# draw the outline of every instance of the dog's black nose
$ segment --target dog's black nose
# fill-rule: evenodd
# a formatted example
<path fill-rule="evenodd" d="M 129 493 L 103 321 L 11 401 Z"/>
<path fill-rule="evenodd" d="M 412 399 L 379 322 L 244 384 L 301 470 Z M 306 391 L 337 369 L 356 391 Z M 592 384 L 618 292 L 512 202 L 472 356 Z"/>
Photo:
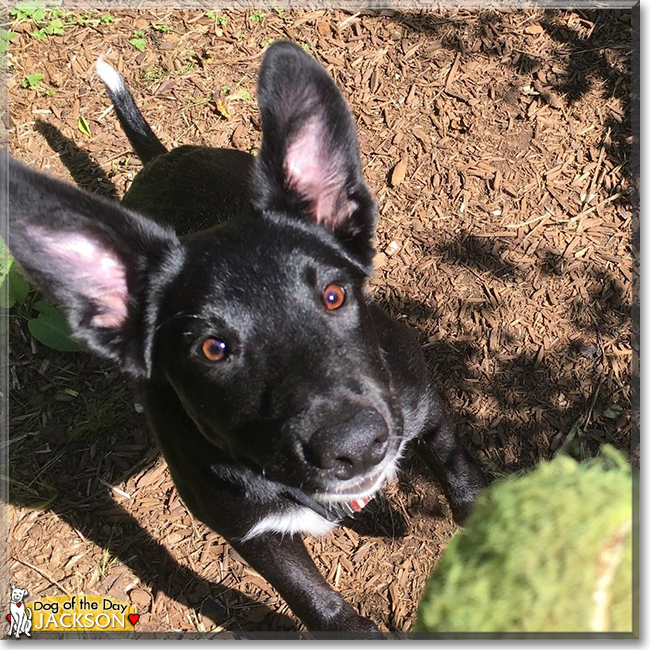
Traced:
<path fill-rule="evenodd" d="M 347 420 L 322 427 L 313 434 L 305 446 L 305 453 L 307 460 L 320 469 L 329 470 L 335 479 L 346 480 L 363 474 L 379 463 L 385 457 L 388 437 L 388 424 L 375 408 L 366 408 L 358 411 Z"/>

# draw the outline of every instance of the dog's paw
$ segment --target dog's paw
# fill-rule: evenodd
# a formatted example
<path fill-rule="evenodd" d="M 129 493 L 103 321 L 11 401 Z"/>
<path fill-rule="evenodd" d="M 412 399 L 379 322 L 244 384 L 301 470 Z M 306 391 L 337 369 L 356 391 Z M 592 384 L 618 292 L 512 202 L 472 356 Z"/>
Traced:
<path fill-rule="evenodd" d="M 455 523 L 460 527 L 463 527 L 472 511 L 474 505 L 474 501 L 468 501 L 470 502 L 455 503 L 450 505 Z"/>
<path fill-rule="evenodd" d="M 353 638 L 372 640 L 373 639 L 382 639 L 386 637 L 371 620 L 359 616 L 359 622 L 357 627 L 351 631 Z"/>
<path fill-rule="evenodd" d="M 369 639 L 378 639 L 383 638 L 383 634 L 371 620 L 354 613 L 350 612 L 346 618 L 341 624 L 337 631 L 348 633 L 350 638 Z"/>
<path fill-rule="evenodd" d="M 480 493 L 489 484 L 482 474 L 477 474 L 474 478 L 463 490 L 459 490 L 457 494 L 448 496 L 448 501 L 455 521 L 458 526 L 463 526 L 473 510 L 476 499 Z"/>
<path fill-rule="evenodd" d="M 379 639 L 385 637 L 372 621 L 360 615 L 348 604 L 343 602 L 340 607 L 331 610 L 317 622 L 314 622 L 310 627 L 311 632 L 316 639 L 339 639 L 343 638 L 366 639 Z"/>

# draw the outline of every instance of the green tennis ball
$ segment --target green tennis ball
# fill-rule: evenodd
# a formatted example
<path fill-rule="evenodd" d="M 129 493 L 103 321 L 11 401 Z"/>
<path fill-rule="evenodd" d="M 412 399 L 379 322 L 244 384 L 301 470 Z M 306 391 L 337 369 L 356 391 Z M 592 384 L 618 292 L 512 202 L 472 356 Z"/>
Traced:
<path fill-rule="evenodd" d="M 493 484 L 480 495 L 465 528 L 456 535 L 428 581 L 418 612 L 414 631 L 451 632 L 632 632 L 632 475 L 630 466 L 617 451 L 605 445 L 598 458 L 579 463 L 568 457 L 560 457 L 541 464 L 528 474 Z"/>

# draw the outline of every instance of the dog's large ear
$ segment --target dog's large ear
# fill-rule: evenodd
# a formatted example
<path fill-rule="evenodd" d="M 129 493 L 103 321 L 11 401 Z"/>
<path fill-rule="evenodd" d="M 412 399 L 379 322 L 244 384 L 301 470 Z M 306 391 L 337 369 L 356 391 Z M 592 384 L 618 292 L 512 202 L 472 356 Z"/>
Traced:
<path fill-rule="evenodd" d="M 182 262 L 182 247 L 175 234 L 152 221 L 124 209 L 120 205 L 89 194 L 68 184 L 32 170 L 0 151 L 0 181 L 8 177 L 8 247 L 25 272 L 66 314 L 75 338 L 91 350 L 118 363 L 121 368 L 135 376 L 147 376 L 150 371 L 150 359 L 157 314 L 158 295 Z"/>
<path fill-rule="evenodd" d="M 258 85 L 258 99 L 262 120 L 262 142 L 252 189 L 253 203 L 259 210 L 284 212 L 319 224 L 334 234 L 359 261 L 369 267 L 374 253 L 372 242 L 376 223 L 376 207 L 362 177 L 355 127 L 343 97 L 324 68 L 297 46 L 285 41 L 269 46 L 261 68 Z"/>

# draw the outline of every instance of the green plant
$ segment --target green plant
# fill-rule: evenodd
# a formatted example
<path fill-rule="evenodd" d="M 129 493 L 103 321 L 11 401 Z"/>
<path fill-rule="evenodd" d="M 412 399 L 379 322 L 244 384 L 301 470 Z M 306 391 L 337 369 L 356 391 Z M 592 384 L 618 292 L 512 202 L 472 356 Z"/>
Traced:
<path fill-rule="evenodd" d="M 78 130 L 85 135 L 89 137 L 92 136 L 91 132 L 90 127 L 87 121 L 84 116 L 79 116 L 77 123 Z"/>
<path fill-rule="evenodd" d="M 36 22 L 41 22 L 45 16 L 46 11 L 45 2 L 44 0 L 28 0 L 26 1 L 17 3 L 14 8 L 9 11 L 10 15 L 20 21 L 30 19 Z"/>
<path fill-rule="evenodd" d="M 143 82 L 152 83 L 157 82 L 169 76 L 169 72 L 158 68 L 149 68 L 142 71 L 140 77 Z"/>
<path fill-rule="evenodd" d="M 109 13 L 104 13 L 98 16 L 97 10 L 92 9 L 78 15 L 73 12 L 68 12 L 61 10 L 53 10 L 50 14 L 50 18 L 62 18 L 67 25 L 95 26 L 106 25 L 116 22 L 117 19 Z"/>
<path fill-rule="evenodd" d="M 250 17 L 252 21 L 256 22 L 261 23 L 264 21 L 265 16 L 264 12 L 260 11 L 261 10 L 256 10 L 256 11 L 252 13 Z"/>
<path fill-rule="evenodd" d="M 27 484 L 16 480 L 8 476 L 0 476 L 0 482 L 5 482 L 7 483 L 13 497 L 18 499 L 27 508 L 33 510 L 47 510 L 56 499 L 59 493 L 56 487 L 47 483 L 37 476 Z M 9 475 L 14 474 L 10 465 Z"/>
<path fill-rule="evenodd" d="M 218 14 L 216 11 L 208 11 L 205 15 L 221 25 L 221 26 L 225 26 L 227 24 L 227 20 L 228 20 L 226 16 Z"/>
<path fill-rule="evenodd" d="M 0 239 L 0 307 L 10 308 L 18 302 L 25 302 L 29 289 L 28 283 L 18 268 L 14 263 L 14 260 L 4 242 Z"/>
<path fill-rule="evenodd" d="M 103 395 L 99 398 L 83 399 L 84 407 L 84 417 L 66 433 L 69 440 L 77 440 L 109 434 L 123 424 L 124 418 L 124 404 L 121 397 L 113 393 L 109 395 Z"/>
<path fill-rule="evenodd" d="M 633 590 L 632 543 L 634 527 L 632 501 L 632 468 L 621 452 L 604 444 L 599 456 L 580 463 L 567 456 L 559 456 L 549 462 L 543 462 L 527 474 L 495 482 L 480 494 L 463 530 L 455 535 L 429 579 L 419 608 L 415 630 L 442 633 L 467 632 L 499 634 L 505 633 L 576 632 L 632 632 Z"/>
<path fill-rule="evenodd" d="M 77 18 L 76 22 L 81 25 L 99 25 L 99 18 L 95 18 L 95 12 L 91 10 L 86 12 L 82 14 Z"/>
<path fill-rule="evenodd" d="M 272 37 L 268 37 L 270 38 L 264 40 L 260 43 L 260 47 L 263 49 L 269 46 L 269 45 L 275 41 L 276 40 Z"/>
<path fill-rule="evenodd" d="M 36 318 L 30 318 L 28 321 L 28 329 L 34 338 L 48 347 L 55 350 L 67 352 L 74 352 L 80 350 L 80 346 L 72 338 L 72 333 L 66 318 L 64 314 L 48 302 L 42 300 L 34 302 L 32 308 L 40 313 Z"/>
<path fill-rule="evenodd" d="M 213 20 L 214 22 L 215 31 L 218 31 L 217 25 L 224 28 L 228 21 L 227 17 L 219 14 L 215 11 L 208 11 L 205 15 L 209 18 Z"/>
<path fill-rule="evenodd" d="M 166 33 L 170 31 L 170 26 L 165 24 L 155 24 L 151 23 L 153 24 L 151 25 L 154 30 L 162 33 Z"/>
<path fill-rule="evenodd" d="M 30 332 L 34 338 L 51 349 L 62 351 L 77 351 L 81 348 L 72 338 L 71 331 L 65 315 L 48 302 L 44 300 L 35 300 L 36 294 L 30 290 L 29 283 L 9 252 L 5 244 L 0 239 L 0 307 L 6 309 L 14 309 L 20 317 L 25 318 Z M 35 311 L 38 315 L 34 316 Z"/>
<path fill-rule="evenodd" d="M 231 100 L 237 100 L 248 101 L 250 98 L 250 92 L 243 88 L 238 88 L 231 96 Z"/>
<path fill-rule="evenodd" d="M 9 13 L 20 22 L 31 20 L 37 28 L 30 34 L 39 41 L 45 40 L 48 36 L 64 34 L 64 25 L 61 19 L 66 14 L 63 10 L 57 7 L 50 9 L 46 7 L 44 0 L 33 0 L 18 3 Z"/>
<path fill-rule="evenodd" d="M 31 35 L 38 40 L 41 41 L 45 40 L 48 36 L 57 35 L 61 35 L 65 34 L 63 22 L 59 19 L 56 19 L 51 21 L 44 27 L 31 32 Z"/>
<path fill-rule="evenodd" d="M 223 86 L 221 89 L 222 94 L 230 96 L 230 100 L 239 100 L 246 101 L 250 99 L 250 92 L 243 88 L 238 88 L 233 92 L 229 86 Z"/>
<path fill-rule="evenodd" d="M 7 52 L 9 48 L 9 43 L 19 35 L 17 33 L 2 29 L 0 29 L 0 54 L 3 54 Z"/>
<path fill-rule="evenodd" d="M 21 87 L 27 89 L 31 89 L 38 88 L 44 76 L 42 73 L 33 73 L 33 74 L 26 76 L 21 83 Z"/>
<path fill-rule="evenodd" d="M 144 37 L 144 32 L 140 30 L 135 30 L 133 33 L 133 38 L 129 40 L 129 43 L 133 45 L 137 49 L 141 52 L 145 50 L 147 43 L 146 39 Z"/>
<path fill-rule="evenodd" d="M 115 530 L 115 525 L 113 525 L 106 546 L 102 551 L 102 555 L 99 566 L 99 572 L 101 577 L 105 577 L 106 573 L 117 563 L 118 559 L 116 556 L 113 556 L 110 550 Z"/>

